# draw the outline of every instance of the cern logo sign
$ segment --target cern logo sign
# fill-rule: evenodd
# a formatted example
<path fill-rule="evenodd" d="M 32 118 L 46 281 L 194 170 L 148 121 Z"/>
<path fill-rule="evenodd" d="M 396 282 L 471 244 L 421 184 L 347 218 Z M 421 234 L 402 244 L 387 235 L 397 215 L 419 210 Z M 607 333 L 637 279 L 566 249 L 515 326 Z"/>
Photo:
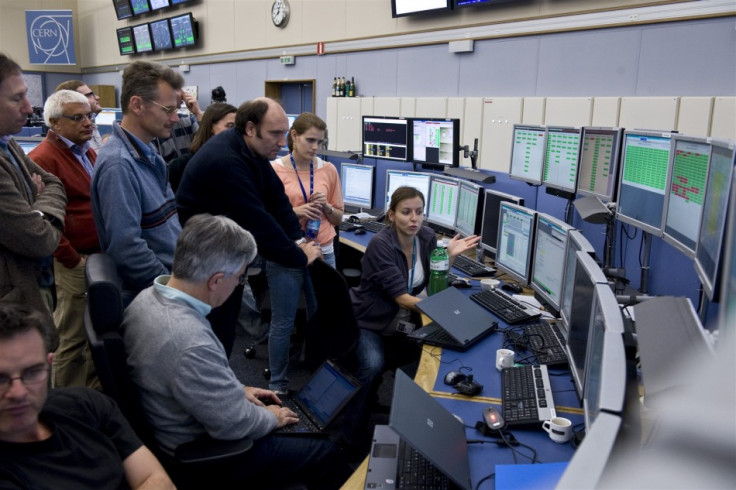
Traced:
<path fill-rule="evenodd" d="M 72 65 L 76 64 L 74 44 L 72 10 L 43 11 L 26 11 L 26 22 L 29 56 L 30 64 L 57 65 Z"/>

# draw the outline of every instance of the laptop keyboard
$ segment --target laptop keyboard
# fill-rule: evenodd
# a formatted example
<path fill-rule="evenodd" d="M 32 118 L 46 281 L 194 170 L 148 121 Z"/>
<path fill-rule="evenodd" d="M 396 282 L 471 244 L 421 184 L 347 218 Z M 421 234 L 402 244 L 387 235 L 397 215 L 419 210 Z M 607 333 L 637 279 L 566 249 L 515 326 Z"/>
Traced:
<path fill-rule="evenodd" d="M 437 328 L 425 336 L 422 340 L 425 342 L 429 341 L 430 342 L 440 343 L 445 345 L 449 347 L 454 346 L 458 348 L 462 348 L 463 344 L 459 342 L 443 329 Z"/>
<path fill-rule="evenodd" d="M 471 277 L 476 277 L 495 274 L 496 270 L 478 261 L 464 255 L 459 255 L 454 258 L 453 266 L 467 275 Z"/>
<path fill-rule="evenodd" d="M 450 480 L 437 468 L 410 445 L 401 439 L 399 447 L 398 485 L 395 487 L 402 489 L 447 489 L 452 488 Z"/>
<path fill-rule="evenodd" d="M 502 292 L 497 289 L 492 289 L 471 294 L 470 298 L 510 325 L 528 321 L 542 316 L 537 310 L 526 306 L 512 298 L 511 296 Z"/>
<path fill-rule="evenodd" d="M 546 366 L 524 365 L 502 369 L 502 415 L 507 425 L 520 426 L 520 425 L 535 426 L 555 416 L 554 402 Z"/>
<path fill-rule="evenodd" d="M 566 341 L 564 336 L 556 322 L 549 323 L 544 321 L 539 323 L 529 324 L 524 326 L 525 333 L 528 338 L 528 344 L 530 349 L 535 355 L 539 364 L 554 365 L 568 364 L 568 357 L 564 348 Z"/>
<path fill-rule="evenodd" d="M 282 406 L 290 409 L 299 416 L 299 422 L 297 423 L 284 426 L 278 429 L 277 432 L 282 433 L 321 432 L 319 428 L 306 416 L 293 399 L 285 398 L 281 398 Z"/>

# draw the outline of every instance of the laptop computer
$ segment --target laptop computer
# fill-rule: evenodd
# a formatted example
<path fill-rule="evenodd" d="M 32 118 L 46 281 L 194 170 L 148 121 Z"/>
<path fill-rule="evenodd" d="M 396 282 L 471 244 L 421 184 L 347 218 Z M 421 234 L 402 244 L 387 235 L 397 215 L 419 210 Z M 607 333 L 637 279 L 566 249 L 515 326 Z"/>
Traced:
<path fill-rule="evenodd" d="M 458 351 L 465 351 L 488 334 L 496 329 L 498 325 L 493 315 L 473 301 L 454 287 L 450 287 L 423 300 L 417 304 L 417 308 L 433 320 L 433 322 L 409 334 L 410 338 L 429 344 Z"/>
<path fill-rule="evenodd" d="M 453 485 L 463 489 L 471 489 L 467 444 L 464 426 L 455 417 L 412 380 L 402 370 L 397 370 L 390 416 L 388 426 L 377 424 L 370 454 L 364 489 L 374 489 L 391 490 L 407 486 L 401 472 L 411 463 L 401 460 L 400 448 L 402 442 L 409 446 L 435 467 Z M 408 468 L 409 473 L 417 472 L 415 468 Z"/>
<path fill-rule="evenodd" d="M 279 428 L 275 432 L 281 434 L 304 435 L 313 435 L 323 433 L 325 429 L 339 414 L 342 409 L 358 391 L 361 385 L 352 375 L 336 364 L 328 360 L 321 365 L 302 389 L 292 395 L 281 396 L 282 404 L 293 410 L 299 416 L 299 422 Z"/>

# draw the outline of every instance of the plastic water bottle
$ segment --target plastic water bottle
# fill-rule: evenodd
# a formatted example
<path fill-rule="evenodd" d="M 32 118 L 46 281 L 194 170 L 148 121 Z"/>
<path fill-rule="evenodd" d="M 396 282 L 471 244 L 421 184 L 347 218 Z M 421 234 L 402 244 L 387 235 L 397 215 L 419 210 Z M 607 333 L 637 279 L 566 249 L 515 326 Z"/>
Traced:
<path fill-rule="evenodd" d="M 319 231 L 321 220 L 308 220 L 307 223 L 305 234 L 306 239 L 312 241 L 316 239 Z"/>
<path fill-rule="evenodd" d="M 430 254 L 430 275 L 427 289 L 428 294 L 432 295 L 441 291 L 447 288 L 447 278 L 449 270 L 449 256 L 445 247 L 440 245 Z"/>

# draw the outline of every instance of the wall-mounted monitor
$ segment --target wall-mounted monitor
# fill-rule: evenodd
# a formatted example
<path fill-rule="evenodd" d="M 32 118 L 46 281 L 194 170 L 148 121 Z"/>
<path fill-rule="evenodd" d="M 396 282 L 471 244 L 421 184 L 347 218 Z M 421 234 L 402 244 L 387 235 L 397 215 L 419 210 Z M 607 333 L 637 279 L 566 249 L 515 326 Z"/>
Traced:
<path fill-rule="evenodd" d="M 424 214 L 427 215 L 428 209 L 430 186 L 431 178 L 431 174 L 417 172 L 397 170 L 387 170 L 386 175 L 386 184 L 385 205 L 384 210 L 388 212 L 392 194 L 398 187 L 405 186 L 413 187 L 422 192 L 425 202 Z"/>
<path fill-rule="evenodd" d="M 545 127 L 539 126 L 517 125 L 513 128 L 511 157 L 509 175 L 511 178 L 537 185 L 541 185 L 546 148 L 546 139 L 547 131 Z"/>
<path fill-rule="evenodd" d="M 530 280 L 537 212 L 533 210 L 507 202 L 502 202 L 500 208 L 498 240 L 495 264 L 499 270 L 507 274 L 514 280 L 524 285 L 528 285 Z"/>
<path fill-rule="evenodd" d="M 172 35 L 168 18 L 156 21 L 150 23 L 154 49 L 158 51 L 172 49 L 173 45 Z"/>
<path fill-rule="evenodd" d="M 620 152 L 623 130 L 619 128 L 585 127 L 583 128 L 579 167 L 577 191 L 580 195 L 598 197 L 604 204 L 616 200 L 616 195 Z"/>
<path fill-rule="evenodd" d="M 363 156 L 390 160 L 405 161 L 410 160 L 410 141 L 409 137 L 410 119 L 400 118 L 373 116 L 362 116 L 362 140 Z"/>
<path fill-rule="evenodd" d="M 458 167 L 459 161 L 460 119 L 445 119 L 411 118 L 412 132 L 412 160 L 417 163 L 436 165 L 453 166 Z"/>
<path fill-rule="evenodd" d="M 675 135 L 673 139 L 673 150 L 671 154 L 671 170 L 668 187 L 663 234 L 663 239 L 690 257 L 694 257 L 698 236 L 705 195 L 707 175 L 710 159 L 711 145 L 707 139 Z"/>
<path fill-rule="evenodd" d="M 391 0 L 392 14 L 393 18 L 404 16 L 430 12 L 447 10 L 451 9 L 452 4 L 452 0 Z"/>
<path fill-rule="evenodd" d="M 494 5 L 500 3 L 506 3 L 515 0 L 455 0 L 455 7 L 467 7 L 481 5 Z"/>
<path fill-rule="evenodd" d="M 113 0 L 113 2 L 117 18 L 119 20 L 132 17 L 134 15 L 132 7 L 129 0 Z"/>
<path fill-rule="evenodd" d="M 581 127 L 563 127 L 549 126 L 547 132 L 545 159 L 542 182 L 545 186 L 569 193 L 575 193 L 577 187 L 578 169 L 582 131 Z"/>
<path fill-rule="evenodd" d="M 672 145 L 672 138 L 670 133 L 625 130 L 624 134 L 623 151 L 619 183 L 617 217 L 618 220 L 632 225 L 656 236 L 662 235 L 667 184 L 669 180 L 670 170 L 670 157 Z"/>
<path fill-rule="evenodd" d="M 531 283 L 532 288 L 551 309 L 556 314 L 560 308 L 560 299 L 562 291 L 562 282 L 564 267 L 565 253 L 568 233 L 573 227 L 544 213 L 538 213 L 533 252 Z"/>
<path fill-rule="evenodd" d="M 136 50 L 132 27 L 124 27 L 117 30 L 117 38 L 120 55 L 127 55 L 134 54 Z"/>
<path fill-rule="evenodd" d="M 341 163 L 341 185 L 342 195 L 345 207 L 345 211 L 354 213 L 373 208 L 374 166 L 355 164 Z"/>
<path fill-rule="evenodd" d="M 171 0 L 171 6 L 181 4 L 191 1 L 192 0 Z"/>
<path fill-rule="evenodd" d="M 458 202 L 458 208 L 455 231 L 464 236 L 479 235 L 481 230 L 485 192 L 484 188 L 478 185 L 460 179 Z"/>
<path fill-rule="evenodd" d="M 132 26 L 136 50 L 137 53 L 142 53 L 151 52 L 154 50 L 149 23 Z"/>
<path fill-rule="evenodd" d="M 139 15 L 151 11 L 150 6 L 147 0 L 130 0 L 133 12 L 133 15 Z"/>
<path fill-rule="evenodd" d="M 721 263 L 721 254 L 727 217 L 730 190 L 734 172 L 735 156 L 734 142 L 712 140 L 711 155 L 699 234 L 694 261 L 696 272 L 702 284 L 703 289 L 710 301 L 718 301 L 719 277 Z"/>
<path fill-rule="evenodd" d="M 195 45 L 197 41 L 197 29 L 196 22 L 193 18 L 191 13 L 187 13 L 169 18 L 174 43 L 174 47 L 178 48 Z"/>
<path fill-rule="evenodd" d="M 149 0 L 150 8 L 153 11 L 165 8 L 170 6 L 171 5 L 170 0 Z"/>
<path fill-rule="evenodd" d="M 428 204 L 427 221 L 443 230 L 449 230 L 453 232 L 456 224 L 457 212 L 457 207 L 459 195 L 460 182 L 456 179 L 438 175 L 432 175 L 430 185 L 430 192 L 428 198 Z"/>
<path fill-rule="evenodd" d="M 502 202 L 510 202 L 520 206 L 524 206 L 524 199 L 520 197 L 494 190 L 488 189 L 484 191 L 484 198 L 482 215 L 481 234 L 480 246 L 487 254 L 495 257 L 496 253 L 499 227 L 500 207 Z"/>

